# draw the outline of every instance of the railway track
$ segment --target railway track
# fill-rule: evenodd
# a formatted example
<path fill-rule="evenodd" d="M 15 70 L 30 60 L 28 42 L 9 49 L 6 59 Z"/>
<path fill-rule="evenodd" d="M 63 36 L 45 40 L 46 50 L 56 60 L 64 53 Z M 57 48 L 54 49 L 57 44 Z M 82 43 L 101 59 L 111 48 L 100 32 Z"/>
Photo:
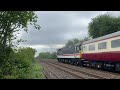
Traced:
<path fill-rule="evenodd" d="M 52 64 L 51 65 L 65 71 L 73 75 L 73 74 L 78 77 L 82 79 L 120 79 L 120 74 L 113 73 L 105 71 L 99 71 L 94 69 L 88 68 L 90 69 L 87 68 L 74 66 L 72 65 L 60 63 L 54 61 L 42 60 L 44 62 L 48 64 Z"/>
<path fill-rule="evenodd" d="M 56 68 L 68 73 L 80 79 L 105 79 L 102 77 L 98 76 L 85 72 L 81 71 L 68 67 L 67 66 L 58 64 L 58 63 L 46 61 L 41 61 L 55 67 Z"/>
<path fill-rule="evenodd" d="M 82 79 L 84 78 L 78 75 L 74 73 L 76 73 L 75 71 L 73 74 L 73 72 L 63 67 L 55 65 L 50 63 L 44 62 L 45 63 L 54 67 L 58 69 L 68 73 L 80 79 Z"/>
<path fill-rule="evenodd" d="M 47 67 L 45 67 L 44 70 L 44 72 L 46 79 L 60 79 L 58 76 Z"/>
<path fill-rule="evenodd" d="M 83 67 L 71 65 L 62 63 L 63 64 L 67 66 L 68 67 L 73 68 L 77 70 L 82 71 L 93 74 L 96 76 L 103 77 L 105 79 L 120 79 L 120 74 L 118 73 L 117 73 L 106 71 L 96 69 L 87 67 Z"/>

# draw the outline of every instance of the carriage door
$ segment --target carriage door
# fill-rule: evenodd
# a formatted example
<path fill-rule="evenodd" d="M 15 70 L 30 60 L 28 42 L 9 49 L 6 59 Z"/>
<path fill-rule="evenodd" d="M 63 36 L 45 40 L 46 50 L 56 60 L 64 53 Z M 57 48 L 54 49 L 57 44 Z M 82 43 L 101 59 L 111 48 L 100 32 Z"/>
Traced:
<path fill-rule="evenodd" d="M 79 46 L 75 46 L 75 52 L 74 57 L 77 58 L 76 54 L 78 54 L 80 49 Z"/>

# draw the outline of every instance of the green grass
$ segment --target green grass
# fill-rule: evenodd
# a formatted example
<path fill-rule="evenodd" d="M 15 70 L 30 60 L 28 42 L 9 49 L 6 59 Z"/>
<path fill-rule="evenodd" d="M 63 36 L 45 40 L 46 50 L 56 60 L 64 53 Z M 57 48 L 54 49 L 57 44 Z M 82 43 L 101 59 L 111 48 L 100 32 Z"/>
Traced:
<path fill-rule="evenodd" d="M 36 61 L 33 65 L 33 75 L 34 79 L 45 79 L 45 76 L 43 72 L 43 68 L 40 64 L 40 63 Z"/>

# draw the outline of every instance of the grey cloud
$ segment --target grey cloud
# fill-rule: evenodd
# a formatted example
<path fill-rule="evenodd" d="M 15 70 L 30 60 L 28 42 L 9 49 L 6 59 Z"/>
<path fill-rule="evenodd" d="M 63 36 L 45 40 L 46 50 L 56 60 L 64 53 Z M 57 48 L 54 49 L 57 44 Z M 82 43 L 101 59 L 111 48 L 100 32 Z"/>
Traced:
<path fill-rule="evenodd" d="M 38 24 L 42 27 L 40 31 L 35 30 L 33 27 L 29 26 L 29 32 L 27 33 L 22 33 L 21 38 L 25 39 L 28 41 L 25 43 L 20 43 L 23 45 L 41 45 L 52 45 L 50 46 L 57 44 L 55 45 L 64 44 L 68 41 L 67 40 L 74 38 L 82 38 L 88 36 L 88 24 L 91 20 L 91 19 L 100 14 L 106 13 L 108 11 L 40 11 L 38 12 L 37 10 L 38 20 Z M 114 11 L 110 12 L 109 13 L 116 16 L 120 15 L 120 12 L 112 12 Z M 48 49 L 42 48 L 38 50 L 40 51 L 41 50 L 43 51 Z M 51 48 L 53 48 L 52 46 Z M 54 48 L 55 50 L 55 47 Z"/>
<path fill-rule="evenodd" d="M 34 45 L 39 44 L 44 45 L 48 44 L 47 45 L 52 43 L 57 44 L 64 44 L 69 38 L 70 40 L 70 35 L 71 37 L 71 38 L 78 37 L 78 36 L 82 31 L 83 38 L 84 36 L 84 35 L 83 31 L 87 31 L 86 27 L 84 26 L 79 25 L 75 26 L 72 25 L 72 23 L 74 24 L 76 23 L 73 18 L 75 16 L 71 16 L 74 15 L 74 12 L 39 12 L 39 13 L 37 12 L 39 18 L 38 19 L 38 23 L 40 23 L 41 27 L 42 27 L 40 31 L 35 30 L 33 27 L 31 27 L 29 28 L 29 32 L 28 34 L 24 34 L 21 36 L 28 40 L 25 44 L 24 42 L 23 44 Z"/>

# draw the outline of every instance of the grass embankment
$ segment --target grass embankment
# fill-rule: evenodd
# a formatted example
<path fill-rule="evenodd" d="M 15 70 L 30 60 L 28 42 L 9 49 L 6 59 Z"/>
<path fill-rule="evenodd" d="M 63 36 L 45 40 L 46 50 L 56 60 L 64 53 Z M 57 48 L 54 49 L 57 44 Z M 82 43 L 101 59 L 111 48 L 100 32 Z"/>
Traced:
<path fill-rule="evenodd" d="M 34 79 L 45 79 L 45 76 L 43 72 L 43 68 L 38 61 L 35 61 L 33 65 L 33 75 Z"/>

